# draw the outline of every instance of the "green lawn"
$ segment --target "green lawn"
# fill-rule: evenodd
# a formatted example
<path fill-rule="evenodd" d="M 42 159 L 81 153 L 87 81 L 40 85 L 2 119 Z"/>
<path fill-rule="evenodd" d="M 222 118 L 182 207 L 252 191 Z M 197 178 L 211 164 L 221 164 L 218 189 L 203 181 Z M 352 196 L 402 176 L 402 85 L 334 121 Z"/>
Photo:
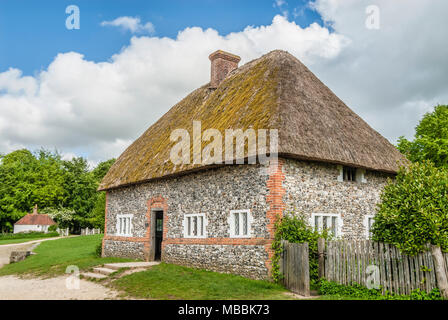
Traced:
<path fill-rule="evenodd" d="M 22 234 L 14 234 L 0 235 L 0 245 L 19 243 L 22 243 L 30 241 L 37 240 L 44 238 L 57 237 L 59 236 L 58 233 L 42 233 L 32 232 L 34 233 Z"/>
<path fill-rule="evenodd" d="M 135 273 L 121 278 L 111 283 L 111 285 L 131 296 L 138 298 L 151 299 L 172 299 L 195 300 L 200 299 L 215 300 L 229 300 L 240 299 L 244 300 L 261 299 L 290 299 L 290 296 L 284 295 L 287 291 L 281 286 L 267 281 L 253 280 L 239 276 L 219 273 L 163 263 L 146 271 Z"/>
<path fill-rule="evenodd" d="M 100 258 L 95 255 L 95 250 L 97 246 L 101 242 L 103 235 L 93 235 L 61 239 L 43 242 L 33 251 L 37 254 L 31 256 L 20 262 L 6 265 L 0 269 L 0 276 L 12 274 L 34 274 L 40 276 L 54 276 L 64 274 L 67 266 L 72 265 L 78 266 L 80 270 L 87 269 L 91 267 L 111 262 L 118 262 L 131 261 L 130 259 L 114 258 Z"/>

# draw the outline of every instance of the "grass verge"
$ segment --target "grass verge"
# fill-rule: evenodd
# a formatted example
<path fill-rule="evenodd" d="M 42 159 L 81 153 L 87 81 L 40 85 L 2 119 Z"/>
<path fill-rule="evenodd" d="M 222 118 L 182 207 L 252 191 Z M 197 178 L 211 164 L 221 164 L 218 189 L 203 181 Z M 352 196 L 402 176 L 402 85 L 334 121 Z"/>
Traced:
<path fill-rule="evenodd" d="M 6 265 L 0 269 L 0 276 L 14 274 L 29 274 L 46 277 L 50 277 L 60 275 L 65 273 L 67 266 L 72 265 L 76 265 L 81 271 L 104 263 L 134 261 L 129 259 L 115 258 L 101 258 L 97 256 L 95 252 L 96 248 L 102 239 L 103 235 L 92 235 L 90 236 L 83 236 L 71 238 L 65 238 L 43 242 L 33 251 L 37 254 L 29 257 L 23 261 L 16 263 Z"/>
<path fill-rule="evenodd" d="M 57 237 L 60 235 L 56 232 L 48 233 L 33 232 L 29 232 L 31 233 L 17 234 L 10 234 L 0 235 L 0 245 L 19 243 L 22 243 L 30 241 L 37 240 L 45 238 Z"/>
<path fill-rule="evenodd" d="M 149 270 L 128 275 L 114 281 L 111 285 L 129 295 L 137 298 L 166 300 L 167 299 L 198 300 L 232 300 L 236 299 L 247 300 L 252 300 L 265 299 L 269 300 L 280 299 L 291 299 L 291 297 L 284 294 L 288 291 L 281 286 L 267 281 L 249 279 L 239 276 L 219 273 L 169 264 L 162 263 L 159 265 L 153 266 Z"/>

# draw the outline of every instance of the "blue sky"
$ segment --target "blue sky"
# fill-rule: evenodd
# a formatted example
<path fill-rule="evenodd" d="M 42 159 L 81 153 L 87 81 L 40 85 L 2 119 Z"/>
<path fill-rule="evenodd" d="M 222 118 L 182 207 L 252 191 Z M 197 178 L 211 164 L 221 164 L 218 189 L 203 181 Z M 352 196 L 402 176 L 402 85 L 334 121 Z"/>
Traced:
<path fill-rule="evenodd" d="M 322 23 L 320 16 L 316 11 L 309 9 L 305 0 L 297 0 L 278 6 L 271 0 L 183 0 L 165 1 L 131 0 L 27 0 L 1 0 L 0 5 L 0 72 L 12 67 L 22 70 L 25 75 L 31 75 L 46 68 L 58 53 L 73 51 L 84 54 L 86 59 L 98 62 L 107 60 L 124 46 L 128 45 L 131 34 L 125 31 L 118 32 L 113 28 L 102 27 L 100 23 L 105 20 L 109 21 L 121 16 L 137 16 L 144 22 L 150 21 L 156 27 L 154 36 L 175 38 L 178 32 L 188 27 L 197 26 L 205 29 L 213 28 L 223 35 L 233 32 L 238 32 L 249 26 L 269 25 L 275 15 L 280 13 L 283 8 L 291 11 L 288 18 L 304 28 L 313 22 Z M 67 5 L 76 5 L 80 8 L 81 26 L 80 30 L 66 30 L 65 21 L 68 16 L 65 12 Z M 294 15 L 294 8 L 298 14 Z"/>
<path fill-rule="evenodd" d="M 300 60 L 343 101 L 372 127 L 394 144 L 401 135 L 412 138 L 415 127 L 425 112 L 431 111 L 436 104 L 448 104 L 448 91 L 446 85 L 448 47 L 443 40 L 448 38 L 448 1 L 444 0 L 195 0 L 152 1 L 131 0 L 0 0 L 0 153 L 7 153 L 20 148 L 58 150 L 68 157 L 82 155 L 96 162 L 117 156 L 176 103 L 192 91 L 210 80 L 209 54 L 218 49 L 229 51 L 242 57 L 241 65 L 277 49 L 286 50 Z M 71 4 L 80 8 L 80 30 L 66 29 L 66 8 Z M 369 28 L 371 5 L 377 8 L 378 28 Z"/>

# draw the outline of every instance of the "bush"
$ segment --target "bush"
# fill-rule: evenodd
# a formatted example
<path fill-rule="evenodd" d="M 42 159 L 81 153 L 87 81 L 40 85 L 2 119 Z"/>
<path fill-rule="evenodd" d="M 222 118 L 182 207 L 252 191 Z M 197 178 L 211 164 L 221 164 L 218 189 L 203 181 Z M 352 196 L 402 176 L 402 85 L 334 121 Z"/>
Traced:
<path fill-rule="evenodd" d="M 281 280 L 282 276 L 279 272 L 279 261 L 282 252 L 281 243 L 281 239 L 286 240 L 291 243 L 303 243 L 308 242 L 309 246 L 310 283 L 314 287 L 318 282 L 318 256 L 317 243 L 319 238 L 331 239 L 330 235 L 328 231 L 319 232 L 309 225 L 305 217 L 301 214 L 297 215 L 288 214 L 276 223 L 275 229 L 276 227 L 275 238 L 272 247 L 274 249 L 273 266 L 273 277 L 275 281 Z"/>
<path fill-rule="evenodd" d="M 55 225 L 53 225 L 49 226 L 48 231 L 49 232 L 57 232 L 58 226 L 56 223 Z"/>
<path fill-rule="evenodd" d="M 100 241 L 97 245 L 95 250 L 95 254 L 96 256 L 101 258 L 102 256 L 102 242 Z"/>
<path fill-rule="evenodd" d="M 321 295 L 341 296 L 350 297 L 366 300 L 442 300 L 440 293 L 438 289 L 434 289 L 429 293 L 419 289 L 412 291 L 411 295 L 399 295 L 387 292 L 383 295 L 381 289 L 369 289 L 358 284 L 348 285 L 342 285 L 334 282 L 330 282 L 322 278 L 319 283 L 319 288 L 318 293 Z"/>
<path fill-rule="evenodd" d="M 425 250 L 425 246 L 429 243 L 441 247 L 443 251 L 448 251 L 448 174 L 447 170 L 437 168 L 429 161 L 410 164 L 408 168 L 401 167 L 395 180 L 390 182 L 385 188 L 381 196 L 381 202 L 373 226 L 373 240 L 390 243 L 395 245 L 407 254 L 414 255 Z"/>
<path fill-rule="evenodd" d="M 32 232 L 26 232 L 18 233 L 12 234 L 14 233 L 4 234 L 0 234 L 0 240 L 7 240 L 20 239 L 37 238 L 54 237 L 58 236 L 58 232 L 51 232 L 47 233 L 31 231 Z"/>

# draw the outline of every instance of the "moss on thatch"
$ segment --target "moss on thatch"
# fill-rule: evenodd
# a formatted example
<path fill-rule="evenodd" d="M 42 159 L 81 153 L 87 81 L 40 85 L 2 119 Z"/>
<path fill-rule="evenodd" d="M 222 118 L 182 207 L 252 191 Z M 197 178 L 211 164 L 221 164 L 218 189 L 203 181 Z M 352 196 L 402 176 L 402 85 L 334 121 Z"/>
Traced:
<path fill-rule="evenodd" d="M 193 121 L 202 121 L 202 132 L 209 128 L 217 129 L 224 135 L 225 129 L 279 129 L 279 155 L 298 158 L 345 164 L 388 172 L 396 172 L 398 168 L 397 161 L 402 161 L 403 157 L 388 141 L 371 128 L 342 102 L 299 61 L 287 52 L 281 51 L 274 51 L 233 71 L 215 90 L 210 90 L 208 84 L 196 90 L 177 104 L 153 125 L 122 154 L 102 181 L 99 189 L 103 190 L 140 182 L 202 168 L 201 165 L 183 165 L 175 166 L 170 160 L 170 152 L 175 143 L 170 141 L 170 133 L 176 129 L 187 129 L 193 139 L 192 128 Z M 194 153 L 190 152 L 192 162 Z"/>

